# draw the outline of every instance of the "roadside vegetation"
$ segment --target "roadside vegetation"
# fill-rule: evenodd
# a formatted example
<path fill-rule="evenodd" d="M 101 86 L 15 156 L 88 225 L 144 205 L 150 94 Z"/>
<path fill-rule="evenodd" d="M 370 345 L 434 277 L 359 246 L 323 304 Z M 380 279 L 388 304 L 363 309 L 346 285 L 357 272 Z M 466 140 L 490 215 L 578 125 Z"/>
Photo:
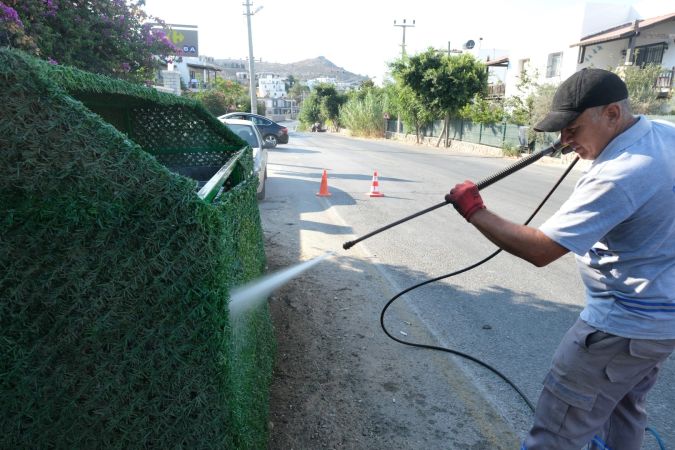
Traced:
<path fill-rule="evenodd" d="M 666 99 L 659 99 L 654 96 L 653 83 L 657 76 L 661 73 L 663 69 L 660 65 L 654 64 L 650 64 L 642 68 L 635 66 L 623 66 L 613 70 L 622 77 L 626 83 L 628 89 L 631 108 L 635 114 L 662 114 L 668 112 L 672 113 L 674 109 L 671 102 L 669 106 Z"/>
<path fill-rule="evenodd" d="M 188 96 L 200 101 L 209 112 L 216 116 L 222 115 L 231 111 L 241 111 L 246 108 L 250 109 L 250 103 L 247 91 L 243 86 L 235 81 L 216 78 L 213 85 L 210 89 L 198 91 L 193 93 L 187 93 Z"/>
<path fill-rule="evenodd" d="M 387 130 L 387 120 L 401 120 L 405 134 L 415 134 L 417 143 L 422 143 L 423 133 L 428 137 L 430 126 L 442 130 L 433 136 L 437 137 L 436 146 L 449 144 L 452 121 L 462 120 L 471 125 L 493 130 L 508 127 L 513 132 L 522 133 L 529 149 L 550 143 L 555 137 L 548 133 L 535 133 L 534 127 L 549 111 L 557 85 L 538 82 L 538 71 L 524 70 L 520 73 L 515 95 L 504 98 L 492 98 L 487 95 L 488 77 L 485 65 L 469 54 L 451 55 L 431 49 L 390 63 L 390 78 L 386 80 L 383 87 L 376 86 L 371 82 L 365 82 L 356 90 L 341 95 L 332 85 L 320 85 L 310 92 L 301 107 L 299 130 L 308 130 L 316 121 L 337 131 L 342 127 L 349 129 L 352 135 L 366 137 L 383 137 Z M 673 106 L 664 99 L 655 98 L 654 81 L 662 69 L 658 64 L 644 67 L 618 67 L 612 70 L 624 77 L 628 88 L 630 103 L 635 114 L 672 114 Z M 524 144 L 516 145 L 511 138 L 511 142 L 504 141 L 500 146 L 505 157 L 519 155 Z"/>
<path fill-rule="evenodd" d="M 143 9 L 144 0 L 117 1 L 95 0 L 87 1 L 87 9 L 73 2 L 60 2 L 49 0 L 0 0 L 0 45 L 18 49 L 56 65 L 72 66 L 91 72 L 138 83 L 152 84 L 158 70 L 164 67 L 178 51 L 165 33 L 170 28 L 159 18 L 147 15 Z M 201 102 L 208 111 L 217 116 L 232 111 L 251 111 L 248 90 L 235 81 L 218 78 L 209 89 L 191 93 L 184 87 L 184 94 Z M 265 104 L 259 101 L 256 112 L 265 115 Z M 301 92 L 304 87 L 290 79 L 290 85 L 297 84 L 296 91 Z M 65 34 L 59 30 L 69 30 Z"/>
<path fill-rule="evenodd" d="M 437 146 L 443 138 L 447 147 L 449 137 L 448 133 L 450 118 L 457 116 L 459 110 L 471 100 L 477 94 L 485 95 L 487 88 L 487 73 L 484 65 L 472 56 L 468 54 L 454 55 L 447 55 L 431 48 L 426 51 L 411 57 L 398 60 L 391 65 L 392 71 L 403 86 L 409 87 L 415 98 L 425 106 L 427 110 L 436 117 L 444 117 L 443 127 Z"/>
<path fill-rule="evenodd" d="M 299 115 L 299 120 L 302 125 L 302 129 L 307 129 L 313 124 L 318 122 L 323 126 L 329 127 L 333 131 L 337 131 L 341 128 L 340 117 L 340 108 L 347 100 L 347 96 L 338 92 L 334 85 L 327 83 L 320 83 L 314 87 L 309 95 L 305 100 Z"/>
<path fill-rule="evenodd" d="M 195 181 L 178 175 L 178 169 L 193 169 L 204 161 L 222 166 L 243 143 L 188 96 L 197 99 L 213 114 L 222 114 L 229 105 L 242 109 L 250 103 L 237 84 L 219 79 L 212 90 L 178 97 L 146 87 L 176 51 L 164 31 L 146 21 L 162 22 L 143 13 L 144 0 L 95 0 L 67 2 L 55 0 L 0 0 L 0 71 L 3 155 L 0 167 L 8 175 L 0 187 L 0 254 L 3 325 L 0 330 L 3 352 L 0 402 L 4 406 L 0 448 L 217 448 L 258 449 L 267 447 L 269 396 L 275 341 L 267 305 L 249 314 L 229 317 L 228 300 L 230 289 L 262 275 L 265 267 L 264 243 L 255 191 L 259 180 L 252 176 L 253 156 L 243 152 L 219 196 L 210 203 L 196 196 Z"/>
<path fill-rule="evenodd" d="M 250 112 L 250 97 L 247 89 L 236 81 L 216 78 L 211 86 L 207 89 L 194 92 L 184 91 L 183 95 L 201 102 L 208 111 L 216 117 L 233 111 Z M 257 114 L 265 115 L 266 109 L 264 102 L 257 102 Z"/>
<path fill-rule="evenodd" d="M 79 2 L 68 2 L 49 0 L 0 0 L 0 47 L 6 46 L 22 50 L 50 63 L 72 66 L 91 72 L 135 82 L 149 82 L 153 79 L 160 60 L 166 60 L 169 56 L 177 53 L 177 49 L 169 39 L 162 28 L 153 28 L 150 22 L 165 25 L 161 19 L 147 15 L 143 9 L 144 0 L 115 1 L 105 0 L 88 0 L 85 7 Z"/>
<path fill-rule="evenodd" d="M 370 81 L 363 83 L 360 89 L 349 93 L 347 101 L 341 108 L 339 117 L 341 124 L 350 130 L 353 135 L 365 137 L 383 137 L 384 133 L 384 116 L 387 109 L 387 99 L 385 90 L 377 87 Z"/>

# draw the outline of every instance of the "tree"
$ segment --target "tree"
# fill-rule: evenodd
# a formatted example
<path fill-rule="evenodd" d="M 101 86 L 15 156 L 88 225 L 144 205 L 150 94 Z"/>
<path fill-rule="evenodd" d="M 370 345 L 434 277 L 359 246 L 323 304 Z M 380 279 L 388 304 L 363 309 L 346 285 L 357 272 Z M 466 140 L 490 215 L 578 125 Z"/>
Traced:
<path fill-rule="evenodd" d="M 326 122 L 332 123 L 334 131 L 338 131 L 340 126 L 339 117 L 340 107 L 346 102 L 346 96 L 338 93 L 336 88 L 334 85 L 327 83 L 320 83 L 315 87 L 314 91 L 320 100 L 320 107 L 321 115 Z"/>
<path fill-rule="evenodd" d="M 492 124 L 501 123 L 505 121 L 508 115 L 504 108 L 504 104 L 497 100 L 489 100 L 479 95 L 476 95 L 471 103 L 469 103 L 462 107 L 459 112 L 460 117 L 467 119 L 473 122 L 485 124 Z"/>
<path fill-rule="evenodd" d="M 642 68 L 635 66 L 620 66 L 612 70 L 623 78 L 627 87 L 629 96 L 628 97 L 632 111 L 637 114 L 658 114 L 665 100 L 657 98 L 655 88 L 654 90 L 655 81 L 663 70 L 661 66 L 657 64 L 649 64 Z"/>
<path fill-rule="evenodd" d="M 324 123 L 329 121 L 332 125 L 334 130 L 339 130 L 340 124 L 339 120 L 340 112 L 340 107 L 346 102 L 346 96 L 337 92 L 335 86 L 329 83 L 321 83 L 315 86 L 313 90 L 303 103 L 300 113 L 299 118 L 303 124 L 308 125 L 317 122 Z"/>
<path fill-rule="evenodd" d="M 152 78 L 158 57 L 167 57 L 178 52 L 161 28 L 154 28 L 147 20 L 153 20 L 163 26 L 162 20 L 148 16 L 142 9 L 145 0 L 0 0 L 0 44 L 22 49 L 50 62 L 74 66 L 88 71 L 136 81 L 144 81 Z"/>
<path fill-rule="evenodd" d="M 228 112 L 236 111 L 240 111 L 248 104 L 250 106 L 248 95 L 244 87 L 235 81 L 221 78 L 216 78 L 212 88 L 205 90 L 186 94 L 202 102 L 207 110 L 216 116 L 222 115 Z"/>
<path fill-rule="evenodd" d="M 375 86 L 375 84 L 373 80 L 371 79 L 362 80 L 359 86 L 359 91 L 367 90 L 367 89 L 376 87 Z"/>
<path fill-rule="evenodd" d="M 548 143 L 548 139 L 544 133 L 539 133 L 534 131 L 534 126 L 546 116 L 550 110 L 554 95 L 557 89 L 557 85 L 549 84 L 544 84 L 542 85 L 537 85 L 535 92 L 532 95 L 532 103 L 530 119 L 530 124 L 531 126 L 528 132 L 528 141 L 544 144 Z"/>
<path fill-rule="evenodd" d="M 316 94 L 317 93 L 311 93 L 304 101 L 300 110 L 299 114 L 299 118 L 300 122 L 306 126 L 317 122 L 321 122 L 322 120 L 320 104 L 320 100 Z"/>
<path fill-rule="evenodd" d="M 410 87 L 403 84 L 398 73 L 393 71 L 394 82 L 387 82 L 384 87 L 385 93 L 387 100 L 387 113 L 392 117 L 396 116 L 400 117 L 404 124 L 410 128 L 414 128 L 416 135 L 416 142 L 420 144 L 420 137 L 421 127 L 433 122 L 435 116 L 431 110 L 424 104 Z"/>
<path fill-rule="evenodd" d="M 487 73 L 484 65 L 469 54 L 453 55 L 443 54 L 429 47 L 429 50 L 409 58 L 396 61 L 393 65 L 393 70 L 397 73 L 404 85 L 409 86 L 418 98 L 434 113 L 445 116 L 444 128 L 439 141 L 445 136 L 447 145 L 447 131 L 450 117 L 458 114 L 461 107 L 470 102 L 477 93 L 485 92 L 487 85 Z"/>
<path fill-rule="evenodd" d="M 308 86 L 296 81 L 294 85 L 288 90 L 288 96 L 299 104 L 301 104 L 304 98 L 309 95 L 310 91 Z"/>
<path fill-rule="evenodd" d="M 507 115 L 506 120 L 511 123 L 522 126 L 527 125 L 531 125 L 534 105 L 534 93 L 540 91 L 540 86 L 536 81 L 538 77 L 538 70 L 523 68 L 518 77 L 518 82 L 516 86 L 518 94 L 509 97 L 505 100 L 503 105 Z"/>
<path fill-rule="evenodd" d="M 285 83 L 286 92 L 289 92 L 292 87 L 297 83 L 297 80 L 294 75 L 290 74 L 286 77 L 284 84 Z"/>
<path fill-rule="evenodd" d="M 362 85 L 360 89 L 351 92 L 346 103 L 340 108 L 340 123 L 349 128 L 353 135 L 369 137 L 379 137 L 383 136 L 384 130 L 384 115 L 387 101 L 384 89 L 373 86 L 366 86 Z"/>

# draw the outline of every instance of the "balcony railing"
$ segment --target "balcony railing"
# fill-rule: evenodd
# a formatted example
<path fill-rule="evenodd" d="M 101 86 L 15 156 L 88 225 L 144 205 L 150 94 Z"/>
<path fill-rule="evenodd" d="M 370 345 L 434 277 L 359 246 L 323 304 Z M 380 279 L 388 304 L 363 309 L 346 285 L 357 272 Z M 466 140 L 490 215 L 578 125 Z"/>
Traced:
<path fill-rule="evenodd" d="M 675 73 L 675 67 L 671 69 L 663 71 L 660 73 L 655 81 L 655 88 L 659 97 L 667 97 L 670 95 L 673 85 L 673 80 Z"/>
<path fill-rule="evenodd" d="M 499 83 L 497 84 L 489 84 L 488 87 L 488 97 L 491 98 L 501 98 L 505 96 L 505 84 L 503 83 Z"/>

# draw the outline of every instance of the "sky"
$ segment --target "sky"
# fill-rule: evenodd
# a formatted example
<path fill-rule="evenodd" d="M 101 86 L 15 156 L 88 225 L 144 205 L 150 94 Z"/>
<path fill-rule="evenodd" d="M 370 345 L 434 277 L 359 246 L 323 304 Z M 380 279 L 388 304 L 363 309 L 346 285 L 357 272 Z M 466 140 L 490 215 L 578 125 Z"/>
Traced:
<path fill-rule="evenodd" d="M 379 85 L 387 73 L 387 63 L 400 57 L 403 29 L 393 25 L 415 21 L 415 26 L 405 28 L 406 53 L 410 55 L 423 51 L 430 47 L 446 49 L 450 46 L 458 49 L 469 40 L 473 40 L 483 55 L 488 54 L 493 59 L 502 56 L 510 48 L 528 46 L 538 48 L 570 34 L 575 35 L 575 30 L 570 30 L 568 24 L 579 22 L 585 2 L 581 0 L 406 0 L 345 0 L 330 2 L 318 0 L 252 0 L 251 12 L 262 7 L 251 19 L 254 59 L 268 62 L 289 63 L 322 56 L 348 71 L 373 78 Z M 145 12 L 172 24 L 197 25 L 199 30 L 199 55 L 221 58 L 248 58 L 248 39 L 244 0 L 146 0 Z M 644 19 L 675 11 L 675 7 L 668 0 L 605 0 L 601 2 L 619 7 L 632 5 Z"/>

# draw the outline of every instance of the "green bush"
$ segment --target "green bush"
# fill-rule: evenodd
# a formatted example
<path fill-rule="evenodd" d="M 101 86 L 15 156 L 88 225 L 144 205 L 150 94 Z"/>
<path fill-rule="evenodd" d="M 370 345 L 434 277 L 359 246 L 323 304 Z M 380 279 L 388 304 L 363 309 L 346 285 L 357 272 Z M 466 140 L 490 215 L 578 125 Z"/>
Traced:
<path fill-rule="evenodd" d="M 642 68 L 638 66 L 619 66 L 614 71 L 620 75 L 626 83 L 629 95 L 629 100 L 632 112 L 636 114 L 657 114 L 662 113 L 663 106 L 666 105 L 666 100 L 657 98 L 656 91 L 654 87 L 655 81 L 664 68 L 657 64 L 649 64 Z"/>
<path fill-rule="evenodd" d="M 512 144 L 506 143 L 502 146 L 502 155 L 508 157 L 516 157 L 520 156 L 521 152 L 520 148 L 519 147 Z"/>
<path fill-rule="evenodd" d="M 210 205 L 195 195 L 195 181 L 170 172 L 169 166 L 221 164 L 244 144 L 196 102 L 66 67 L 50 65 L 14 51 L 0 48 L 0 169 L 4 175 L 0 181 L 0 401 L 2 408 L 0 448 L 262 448 L 266 446 L 267 395 L 272 364 L 273 342 L 269 316 L 265 308 L 250 317 L 235 344 L 227 307 L 230 287 L 259 276 L 264 269 L 263 241 L 255 195 L 257 178 L 250 176 L 253 164 L 250 150 L 237 165 L 242 179 Z"/>
<path fill-rule="evenodd" d="M 507 114 L 501 101 L 489 100 L 479 95 L 475 95 L 471 102 L 460 108 L 459 117 L 470 120 L 475 123 L 490 124 L 498 124 L 503 122 L 507 119 Z"/>
<path fill-rule="evenodd" d="M 369 88 L 363 97 L 355 96 L 351 97 L 340 109 L 340 122 L 356 136 L 371 137 L 382 137 L 384 134 L 384 125 L 385 101 L 383 95 L 378 95 L 374 88 Z"/>

